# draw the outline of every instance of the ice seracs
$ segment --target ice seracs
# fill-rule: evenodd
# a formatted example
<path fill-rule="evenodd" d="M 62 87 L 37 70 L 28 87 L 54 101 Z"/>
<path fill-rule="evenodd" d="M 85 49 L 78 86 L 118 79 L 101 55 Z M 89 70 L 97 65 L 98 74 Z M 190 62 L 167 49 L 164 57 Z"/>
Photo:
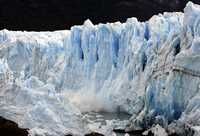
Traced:
<path fill-rule="evenodd" d="M 135 18 L 130 18 L 124 24 L 120 22 L 94 25 L 88 20 L 81 26 L 73 26 L 70 31 L 40 32 L 17 32 L 5 30 L 0 31 L 0 100 L 0 115 L 16 122 L 21 126 L 30 129 L 30 134 L 34 135 L 37 133 L 47 135 L 63 135 L 67 132 L 75 132 L 81 135 L 89 128 L 81 117 L 81 112 L 98 111 L 121 112 L 126 112 L 132 115 L 126 130 L 145 129 L 149 128 L 155 124 L 159 124 L 159 132 L 164 130 L 161 127 L 167 130 L 176 130 L 176 126 L 195 126 L 195 132 L 200 123 L 199 116 L 200 105 L 199 100 L 200 73 L 199 69 L 200 23 L 200 7 L 190 2 L 186 6 L 184 13 L 166 13 L 153 16 L 148 22 L 140 22 Z M 155 126 L 155 134 L 158 130 Z"/>

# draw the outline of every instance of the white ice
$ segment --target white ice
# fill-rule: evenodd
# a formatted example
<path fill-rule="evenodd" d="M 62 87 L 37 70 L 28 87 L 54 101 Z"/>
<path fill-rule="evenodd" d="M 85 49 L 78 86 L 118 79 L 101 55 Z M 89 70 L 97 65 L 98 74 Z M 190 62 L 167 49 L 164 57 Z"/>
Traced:
<path fill-rule="evenodd" d="M 0 115 L 16 122 L 22 127 L 29 128 L 32 135 L 39 133 L 46 135 L 63 135 L 69 132 L 77 133 L 77 135 L 83 135 L 88 129 L 81 114 L 83 112 L 97 111 L 116 112 L 126 112 L 133 115 L 132 116 L 126 130 L 139 129 L 150 127 L 154 124 L 158 124 L 166 129 L 174 121 L 188 124 L 192 126 L 200 126 L 200 95 L 199 91 L 200 87 L 200 57 L 199 53 L 200 49 L 200 7 L 190 2 L 186 6 L 184 13 L 166 13 L 153 16 L 148 22 L 140 22 L 135 18 L 130 18 L 124 23 L 119 22 L 94 25 L 88 20 L 81 26 L 73 26 L 71 30 L 50 32 L 25 32 L 4 30 L 0 31 Z"/>

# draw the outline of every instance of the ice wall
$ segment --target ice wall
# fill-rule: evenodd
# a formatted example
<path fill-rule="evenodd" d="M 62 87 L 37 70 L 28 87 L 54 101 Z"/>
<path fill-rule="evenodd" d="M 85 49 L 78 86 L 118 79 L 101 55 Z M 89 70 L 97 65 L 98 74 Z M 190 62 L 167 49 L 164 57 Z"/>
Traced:
<path fill-rule="evenodd" d="M 4 30 L 0 31 L 0 103 L 0 115 L 7 118 L 18 122 L 21 126 L 30 128 L 30 133 L 49 133 L 53 135 L 59 135 L 64 134 L 66 130 L 73 130 L 81 128 L 76 122 L 80 121 L 81 112 L 94 111 L 125 112 L 129 113 L 133 115 L 127 127 L 127 130 L 140 129 L 146 129 L 154 124 L 158 124 L 171 130 L 176 129 L 173 125 L 173 121 L 198 126 L 200 122 L 199 117 L 199 85 L 200 81 L 199 61 L 200 25 L 199 27 L 200 13 L 200 7 L 190 2 L 187 5 L 183 13 L 166 13 L 153 16 L 148 22 L 140 22 L 135 18 L 128 19 L 126 23 L 117 22 L 113 23 L 94 25 L 88 20 L 81 26 L 73 26 L 70 31 L 42 32 L 16 32 Z"/>

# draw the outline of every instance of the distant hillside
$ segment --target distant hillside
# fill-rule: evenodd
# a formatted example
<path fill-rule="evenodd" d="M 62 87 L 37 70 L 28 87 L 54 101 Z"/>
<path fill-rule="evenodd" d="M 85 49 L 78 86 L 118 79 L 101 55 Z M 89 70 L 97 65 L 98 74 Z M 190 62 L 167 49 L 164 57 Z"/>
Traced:
<path fill-rule="evenodd" d="M 78 24 L 82 24 L 84 20 L 89 19 L 94 23 L 101 23 L 118 21 L 125 21 L 129 17 L 136 17 L 142 21 L 149 19 L 152 15 L 160 13 L 164 11 L 181 11 L 184 7 L 188 0 L 0 0 L 0 30 L 5 28 L 13 30 L 49 30 L 68 29 L 72 26 Z M 200 4 L 200 0 L 191 0 L 194 2 Z"/>

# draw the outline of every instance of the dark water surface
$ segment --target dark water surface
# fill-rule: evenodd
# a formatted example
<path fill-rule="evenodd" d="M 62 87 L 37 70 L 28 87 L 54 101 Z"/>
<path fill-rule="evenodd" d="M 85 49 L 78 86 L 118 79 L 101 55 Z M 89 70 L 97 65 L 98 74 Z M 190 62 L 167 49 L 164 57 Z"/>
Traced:
<path fill-rule="evenodd" d="M 95 121 L 96 120 L 97 122 L 99 118 L 104 119 L 104 121 L 107 120 L 113 120 L 113 119 L 117 120 L 117 119 L 122 121 L 123 120 L 130 120 L 128 119 L 132 116 L 130 114 L 124 113 L 118 113 L 104 112 L 88 112 L 84 113 L 84 115 L 88 115 L 92 117 L 90 118 Z"/>
<path fill-rule="evenodd" d="M 85 115 L 83 116 L 87 116 L 86 118 L 93 123 L 101 123 L 102 125 L 106 125 L 106 120 L 120 120 L 118 121 L 130 120 L 128 119 L 132 116 L 130 114 L 124 113 L 117 113 L 101 112 L 88 112 L 83 114 Z M 125 133 L 116 133 L 115 132 L 116 136 L 125 136 Z M 141 134 L 129 134 L 129 136 L 141 136 Z"/>

